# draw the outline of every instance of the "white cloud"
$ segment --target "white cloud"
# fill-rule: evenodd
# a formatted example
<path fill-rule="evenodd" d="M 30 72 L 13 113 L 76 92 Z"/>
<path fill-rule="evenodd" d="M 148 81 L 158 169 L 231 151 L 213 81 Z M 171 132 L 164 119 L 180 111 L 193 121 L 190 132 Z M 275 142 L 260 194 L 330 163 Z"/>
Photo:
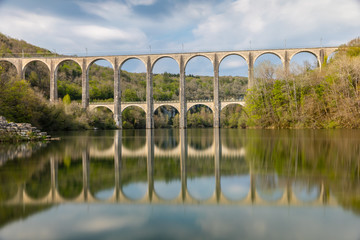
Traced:
<path fill-rule="evenodd" d="M 83 26 L 79 25 L 72 28 L 74 34 L 75 34 L 81 37 L 88 38 L 92 40 L 99 41 L 109 41 L 116 40 L 120 41 L 129 42 L 141 41 L 147 38 L 146 37 L 142 32 L 141 32 L 136 29 L 133 30 L 131 29 L 124 30 L 120 29 L 110 28 L 94 25 L 87 25 Z"/>

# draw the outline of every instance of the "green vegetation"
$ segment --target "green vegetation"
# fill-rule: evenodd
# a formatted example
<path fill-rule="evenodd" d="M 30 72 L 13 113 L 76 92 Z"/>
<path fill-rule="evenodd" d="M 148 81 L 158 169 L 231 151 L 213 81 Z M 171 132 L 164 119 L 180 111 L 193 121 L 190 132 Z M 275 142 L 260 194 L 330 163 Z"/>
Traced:
<path fill-rule="evenodd" d="M 257 68 L 258 77 L 253 88 L 249 89 L 246 98 L 246 111 L 248 115 L 247 124 L 251 127 L 274 128 L 360 128 L 359 84 L 360 78 L 360 39 L 358 38 L 341 47 L 329 64 L 324 63 L 321 70 L 319 69 L 312 70 L 306 69 L 299 74 L 286 74 L 268 62 L 262 64 Z M 271 75 L 276 75 L 277 79 L 272 79 Z"/>

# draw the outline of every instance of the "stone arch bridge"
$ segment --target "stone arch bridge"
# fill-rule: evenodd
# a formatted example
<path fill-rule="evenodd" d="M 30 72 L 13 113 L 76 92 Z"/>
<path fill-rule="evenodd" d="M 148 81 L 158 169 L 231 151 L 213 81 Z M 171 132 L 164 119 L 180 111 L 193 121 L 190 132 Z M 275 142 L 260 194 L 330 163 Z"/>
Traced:
<path fill-rule="evenodd" d="M 187 101 L 185 93 L 186 86 L 185 79 L 185 70 L 188 62 L 193 58 L 199 56 L 203 56 L 210 60 L 213 66 L 214 76 L 213 81 L 214 97 L 211 103 L 205 104 L 213 110 L 214 118 L 214 127 L 220 127 L 220 112 L 222 107 L 227 104 L 220 101 L 219 94 L 219 67 L 222 60 L 231 55 L 236 55 L 242 57 L 246 62 L 248 66 L 248 85 L 251 87 L 254 82 L 254 64 L 257 58 L 264 54 L 270 53 L 279 57 L 286 72 L 288 72 L 291 59 L 298 53 L 306 52 L 315 56 L 319 67 L 324 63 L 325 59 L 338 49 L 335 47 L 323 47 L 319 48 L 300 48 L 278 49 L 235 51 L 179 53 L 159 54 L 135 55 L 101 56 L 78 57 L 76 56 L 42 57 L 20 58 L 0 58 L 0 61 L 5 61 L 13 64 L 16 68 L 19 75 L 24 78 L 25 72 L 28 65 L 32 62 L 39 61 L 45 64 L 48 68 L 50 72 L 50 100 L 54 102 L 58 99 L 57 82 L 57 71 L 61 63 L 69 60 L 79 64 L 82 71 L 82 104 L 83 108 L 88 108 L 90 104 L 89 89 L 89 71 L 91 64 L 98 60 L 106 60 L 111 64 L 114 70 L 114 102 L 112 106 L 108 105 L 104 106 L 112 110 L 114 114 L 114 119 L 118 127 L 122 127 L 122 111 L 128 103 L 121 103 L 120 73 L 120 69 L 125 62 L 131 59 L 138 59 L 143 62 L 146 68 L 146 103 L 138 103 L 140 107 L 144 109 L 146 113 L 146 128 L 154 128 L 153 112 L 155 107 L 164 103 L 154 103 L 153 94 L 153 90 L 152 71 L 156 62 L 163 58 L 169 58 L 173 59 L 177 62 L 180 72 L 179 103 L 168 104 L 178 109 L 180 122 L 179 123 L 180 128 L 186 128 L 186 116 L 187 110 L 192 104 Z M 244 104 L 237 100 L 236 104 Z M 203 104 L 200 100 L 198 104 Z"/>

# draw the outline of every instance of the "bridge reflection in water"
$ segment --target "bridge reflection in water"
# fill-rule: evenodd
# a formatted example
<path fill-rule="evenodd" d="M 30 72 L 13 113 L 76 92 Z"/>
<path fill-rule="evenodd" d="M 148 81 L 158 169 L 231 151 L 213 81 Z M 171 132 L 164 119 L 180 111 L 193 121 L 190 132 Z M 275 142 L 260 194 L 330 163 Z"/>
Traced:
<path fill-rule="evenodd" d="M 325 190 L 324 183 L 308 188 L 299 186 L 295 180 L 287 179 L 279 179 L 276 174 L 263 174 L 254 172 L 253 168 L 249 162 L 246 174 L 238 175 L 221 175 L 221 165 L 225 157 L 232 157 L 245 161 L 246 152 L 244 147 L 233 149 L 224 146 L 221 141 L 220 128 L 214 128 L 212 145 L 204 150 L 197 150 L 188 144 L 187 130 L 179 130 L 180 142 L 177 147 L 169 150 L 164 150 L 154 145 L 154 130 L 150 129 L 146 130 L 146 141 L 145 146 L 133 151 L 123 146 L 122 142 L 123 138 L 121 130 L 116 132 L 112 148 L 102 151 L 87 147 L 82 150 L 82 189 L 80 194 L 72 199 L 66 199 L 59 193 L 58 182 L 58 160 L 54 157 L 50 158 L 51 186 L 49 193 L 44 198 L 34 199 L 28 195 L 24 186 L 19 186 L 16 196 L 4 203 L 10 205 L 16 205 L 21 204 L 25 205 L 75 203 L 120 203 L 143 204 L 149 203 L 154 204 L 201 204 L 246 205 L 289 205 L 294 206 L 309 205 L 313 206 L 326 205 L 337 205 L 336 199 Z M 180 158 L 180 183 L 181 187 L 179 194 L 173 198 L 162 198 L 154 189 L 154 158 L 165 156 L 175 156 Z M 205 199 L 194 196 L 189 189 L 188 183 L 193 180 L 187 176 L 189 170 L 187 162 L 192 157 L 204 157 L 213 160 L 215 188 L 211 196 Z M 108 199 L 101 200 L 90 191 L 90 157 L 114 157 L 114 189 Z M 124 189 L 128 183 L 123 184 L 121 178 L 122 162 L 127 157 L 142 157 L 146 158 L 147 189 L 144 197 L 134 200 L 125 193 Z M 235 188 L 243 194 L 239 197 L 229 197 L 228 192 Z M 236 179 L 239 184 L 232 184 Z"/>

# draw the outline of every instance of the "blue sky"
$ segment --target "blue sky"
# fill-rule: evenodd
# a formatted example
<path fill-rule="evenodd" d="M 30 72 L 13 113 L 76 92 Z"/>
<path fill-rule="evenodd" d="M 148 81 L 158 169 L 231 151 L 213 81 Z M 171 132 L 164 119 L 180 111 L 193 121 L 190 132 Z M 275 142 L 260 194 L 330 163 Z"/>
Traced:
<path fill-rule="evenodd" d="M 28 42 L 62 54 L 85 55 L 87 50 L 88 55 L 144 54 L 150 53 L 150 47 L 152 53 L 202 51 L 241 50 L 254 49 L 284 48 L 286 42 L 286 47 L 305 47 L 334 46 L 344 43 L 360 35 L 360 0 L 222 0 L 123 0 L 119 1 L 109 0 L 53 0 L 49 1 L 37 0 L 0 0 L 0 32 L 15 38 L 22 39 Z M 229 63 L 229 67 L 237 64 Z"/>

